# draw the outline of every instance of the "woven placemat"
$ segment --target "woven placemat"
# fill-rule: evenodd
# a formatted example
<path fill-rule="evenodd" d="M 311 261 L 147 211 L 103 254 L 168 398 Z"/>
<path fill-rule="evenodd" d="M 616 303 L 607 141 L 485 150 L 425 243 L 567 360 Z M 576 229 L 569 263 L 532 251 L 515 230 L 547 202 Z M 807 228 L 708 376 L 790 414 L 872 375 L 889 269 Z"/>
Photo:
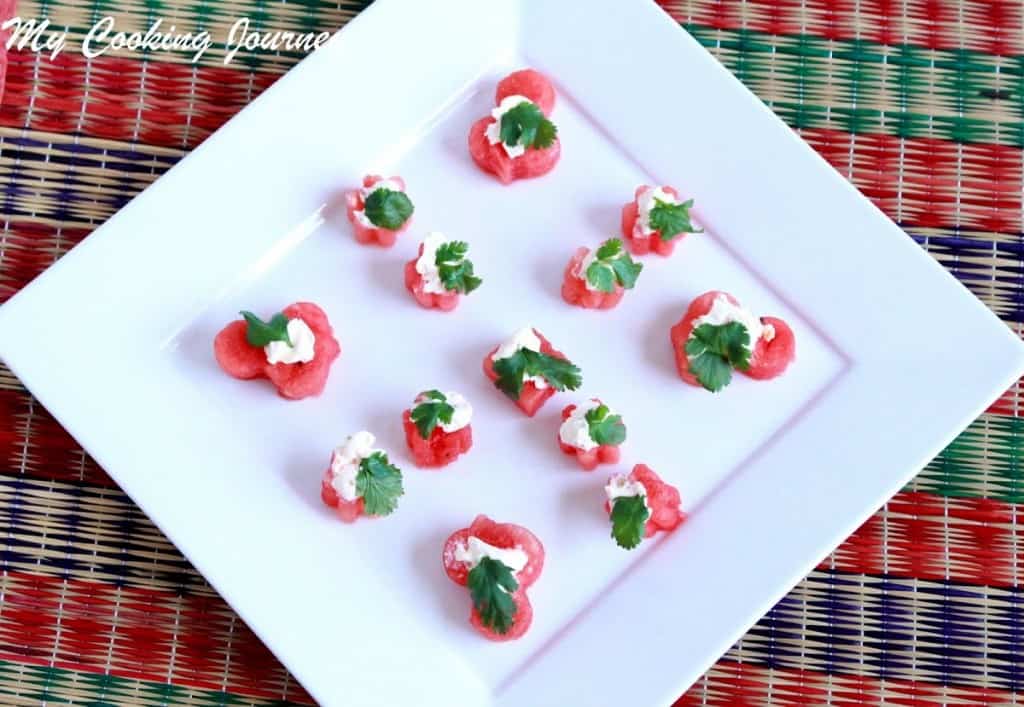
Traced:
<path fill-rule="evenodd" d="M 790 125 L 1019 334 L 1024 320 L 1024 203 L 1024 14 L 1020 0 L 763 0 L 731 1 L 664 2 L 665 8 Z M 1024 599 L 1020 590 L 1024 561 L 1021 393 L 1019 383 L 786 597 L 686 694 L 678 704 L 1016 704 L 1024 701 Z M 211 588 L 5 368 L 0 370 L 0 568 L 0 704 L 305 704 L 311 700 Z M 298 54 L 244 54 L 225 68 L 222 47 L 212 47 L 196 65 L 171 54 L 121 54 L 88 60 L 70 49 L 52 59 L 29 51 L 10 51 L 0 112 L 0 298 L 6 299 L 115 212 L 301 58 Z M 144 30 L 159 16 L 182 31 L 208 30 L 220 37 L 237 17 L 250 17 L 254 30 L 333 31 L 361 9 L 364 2 L 228 0 L 92 0 L 63 4 L 21 0 L 16 13 L 67 28 L 72 47 L 101 16 L 112 15 L 119 29 Z"/>

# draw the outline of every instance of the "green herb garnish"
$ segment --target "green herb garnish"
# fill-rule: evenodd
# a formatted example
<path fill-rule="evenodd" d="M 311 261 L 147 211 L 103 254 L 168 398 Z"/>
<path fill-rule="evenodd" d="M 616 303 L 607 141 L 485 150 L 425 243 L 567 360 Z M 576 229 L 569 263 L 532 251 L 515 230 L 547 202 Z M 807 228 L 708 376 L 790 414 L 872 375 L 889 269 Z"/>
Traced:
<path fill-rule="evenodd" d="M 378 451 L 363 459 L 360 464 L 356 479 L 356 494 L 364 500 L 364 510 L 367 515 L 376 516 L 390 515 L 397 507 L 398 500 L 404 493 L 401 471 L 389 462 L 386 452 Z"/>
<path fill-rule="evenodd" d="M 731 382 L 733 368 L 744 371 L 749 369 L 750 349 L 750 337 L 746 326 L 739 322 L 731 322 L 720 325 L 702 324 L 693 330 L 685 345 L 685 352 L 688 358 L 690 371 L 704 388 L 716 393 Z"/>
<path fill-rule="evenodd" d="M 621 239 L 613 238 L 604 242 L 596 251 L 594 261 L 590 263 L 585 274 L 588 282 L 599 291 L 610 293 L 614 291 L 616 283 L 626 289 L 633 288 L 643 267 L 641 263 L 635 262 L 624 248 Z"/>
<path fill-rule="evenodd" d="M 557 128 L 543 113 L 537 105 L 532 102 L 527 101 L 519 104 L 502 115 L 499 134 L 501 142 L 510 147 L 521 145 L 525 147 L 546 148 L 553 144 L 557 133 Z"/>
<path fill-rule="evenodd" d="M 448 403 L 445 395 L 438 390 L 430 390 L 419 394 L 418 399 L 423 398 L 423 401 L 415 405 L 411 412 L 411 418 L 423 439 L 429 439 L 436 426 L 441 423 L 450 423 L 454 412 L 454 407 Z"/>
<path fill-rule="evenodd" d="M 582 384 L 581 370 L 569 361 L 525 348 L 521 348 L 512 355 L 493 362 L 494 370 L 498 377 L 494 385 L 515 401 L 519 399 L 524 381 L 527 376 L 539 376 L 545 379 L 551 387 L 558 391 L 575 390 Z"/>
<path fill-rule="evenodd" d="M 693 205 L 692 199 L 680 204 L 673 204 L 655 198 L 655 205 L 650 211 L 649 220 L 651 228 L 658 231 L 662 241 L 669 241 L 683 233 L 700 233 L 704 229 L 694 229 L 689 212 Z"/>
<path fill-rule="evenodd" d="M 247 324 L 246 337 L 248 343 L 255 347 L 263 347 L 275 341 L 281 341 L 287 343 L 290 347 L 292 344 L 287 329 L 289 319 L 282 313 L 275 314 L 269 321 L 265 322 L 251 312 L 247 311 L 240 312 Z"/>
<path fill-rule="evenodd" d="M 375 226 L 389 230 L 398 230 L 414 212 L 414 207 L 410 199 L 404 192 L 391 190 L 386 188 L 380 188 L 371 192 L 365 199 L 364 210 L 367 217 Z"/>
<path fill-rule="evenodd" d="M 518 588 L 519 584 L 510 568 L 503 563 L 490 557 L 482 557 L 479 562 L 468 574 L 467 584 L 475 608 L 483 626 L 499 634 L 506 634 L 512 628 L 517 608 L 511 594 Z"/>

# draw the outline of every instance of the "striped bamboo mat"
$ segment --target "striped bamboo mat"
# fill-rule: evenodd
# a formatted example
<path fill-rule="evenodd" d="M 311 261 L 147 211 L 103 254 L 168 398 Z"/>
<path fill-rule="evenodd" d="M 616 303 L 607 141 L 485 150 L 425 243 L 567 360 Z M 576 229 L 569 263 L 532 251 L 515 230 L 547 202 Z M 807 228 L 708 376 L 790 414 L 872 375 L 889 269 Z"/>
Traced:
<path fill-rule="evenodd" d="M 1024 13 L 1020 0 L 688 0 L 663 3 L 667 10 L 814 147 L 1020 334 L 1024 320 L 1024 203 Z M 1016 704 L 1024 701 L 1024 453 L 1019 383 L 787 596 L 678 702 L 682 704 Z M 0 370 L 0 521 L 5 529 L 0 561 L 0 704 L 307 704 L 309 697 L 196 572 L 5 368 Z M 51 60 L 23 50 L 9 53 L 0 115 L 0 298 L 7 298 L 132 198 L 296 62 L 294 53 L 249 55 L 224 68 L 222 47 L 214 47 L 194 66 L 183 56 L 124 54 L 87 60 L 72 50 Z M 208 30 L 221 37 L 236 17 L 249 16 L 256 30 L 333 31 L 365 4 L 346 0 L 80 0 L 63 3 L 22 0 L 16 9 L 22 17 L 48 17 L 76 43 L 101 16 L 114 15 L 119 29 L 146 29 L 157 16 L 183 31 Z M 0 0 L 0 18 L 13 11 L 10 0 Z"/>

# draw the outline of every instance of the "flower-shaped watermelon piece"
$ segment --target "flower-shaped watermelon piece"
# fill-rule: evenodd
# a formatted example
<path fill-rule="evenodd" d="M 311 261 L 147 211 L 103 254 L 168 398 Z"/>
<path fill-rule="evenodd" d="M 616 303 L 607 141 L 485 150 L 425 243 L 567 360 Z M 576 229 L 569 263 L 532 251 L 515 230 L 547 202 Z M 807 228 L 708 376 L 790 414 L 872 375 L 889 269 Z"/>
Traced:
<path fill-rule="evenodd" d="M 591 449 L 587 450 L 565 443 L 559 433 L 556 437 L 561 451 L 567 455 L 574 456 L 581 467 L 586 471 L 592 471 L 600 464 L 611 464 L 618 463 L 620 459 L 620 451 L 619 444 L 601 444 Z M 561 418 L 563 422 L 568 419 L 577 408 L 576 404 L 571 404 L 562 409 Z M 599 399 L 594 400 L 600 404 Z"/>
<path fill-rule="evenodd" d="M 557 392 L 555 388 L 549 385 L 539 389 L 533 381 L 525 380 L 518 398 L 514 400 L 517 407 L 529 417 L 533 417 L 540 408 Z M 534 329 L 534 333 L 541 342 L 540 353 L 568 362 L 569 360 L 565 354 L 553 348 L 549 341 L 538 331 Z M 485 357 L 483 361 L 483 370 L 486 377 L 493 382 L 497 382 L 498 376 L 494 368 L 494 362 L 491 357 L 501 347 L 495 346 Z"/>
<path fill-rule="evenodd" d="M 760 317 L 761 323 L 766 326 L 770 325 L 774 331 L 774 336 L 769 340 L 762 336 L 757 340 L 751 351 L 748 369 L 739 371 L 752 379 L 761 380 L 770 379 L 781 375 L 795 358 L 795 339 L 792 330 L 785 321 L 774 317 Z M 717 297 L 723 296 L 736 307 L 740 306 L 738 301 L 731 294 L 720 291 L 709 291 L 694 299 L 681 320 L 670 329 L 670 339 L 674 354 L 678 373 L 682 380 L 694 386 L 702 386 L 691 370 L 690 360 L 686 350 L 686 345 L 693 330 L 695 321 L 710 312 Z"/>
<path fill-rule="evenodd" d="M 402 422 L 408 447 L 417 466 L 425 468 L 438 468 L 446 466 L 471 449 L 473 442 L 471 424 L 450 432 L 446 432 L 439 423 L 425 440 L 411 417 L 411 408 L 403 411 Z"/>
<path fill-rule="evenodd" d="M 443 234 L 434 231 L 418 247 L 417 257 L 407 262 L 404 269 L 404 279 L 406 287 L 418 304 L 425 308 L 434 308 L 444 311 L 451 311 L 458 305 L 461 295 L 471 293 L 482 283 L 482 279 L 475 275 L 472 261 L 468 257 L 468 245 L 465 241 L 445 240 Z M 433 285 L 428 288 L 428 278 L 416 268 L 427 251 L 427 272 Z"/>
<path fill-rule="evenodd" d="M 565 269 L 561 293 L 563 298 L 568 304 L 591 309 L 609 309 L 615 307 L 621 300 L 625 291 L 622 285 L 614 283 L 612 292 L 605 292 L 588 288 L 585 279 L 585 273 L 580 273 L 580 268 L 583 261 L 590 253 L 590 249 L 581 246 L 574 254 Z"/>
<path fill-rule="evenodd" d="M 693 230 L 684 230 L 666 238 L 662 238 L 662 231 L 656 229 L 651 233 L 645 233 L 639 216 L 640 210 L 640 197 L 651 187 L 647 185 L 641 185 L 636 188 L 633 201 L 627 203 L 623 206 L 621 214 L 621 232 L 632 253 L 639 255 L 653 253 L 663 256 L 669 256 L 673 253 L 676 243 L 680 241 L 690 232 L 700 232 Z M 669 185 L 661 188 L 676 200 L 680 199 L 678 191 Z M 686 221 L 688 226 L 688 215 Z"/>
<path fill-rule="evenodd" d="M 511 593 L 516 609 L 514 621 L 509 631 L 503 634 L 484 626 L 475 605 L 471 612 L 470 621 L 484 636 L 493 641 L 506 641 L 521 637 L 528 629 L 532 620 L 533 612 L 525 591 L 541 576 L 545 558 L 545 550 L 540 540 L 526 528 L 512 523 L 497 523 L 485 515 L 478 515 L 469 527 L 454 532 L 445 542 L 442 553 L 442 562 L 445 572 L 452 581 L 462 586 L 467 586 L 471 569 L 466 563 L 458 560 L 456 551 L 459 546 L 465 547 L 470 537 L 474 537 L 496 548 L 521 550 L 527 556 L 527 564 L 514 576 L 519 586 Z"/>
<path fill-rule="evenodd" d="M 243 320 L 235 320 L 219 332 L 214 341 L 214 351 L 217 362 L 224 371 L 235 378 L 244 379 L 268 378 L 282 397 L 295 400 L 318 395 L 324 390 L 331 366 L 341 353 L 341 348 L 326 315 L 320 307 L 313 303 L 300 302 L 287 306 L 282 313 L 289 319 L 301 319 L 315 335 L 314 354 L 312 361 L 304 363 L 269 363 L 264 349 L 247 343 L 247 323 Z"/>
<path fill-rule="evenodd" d="M 356 239 L 360 244 L 374 244 L 384 247 L 391 247 L 396 241 L 398 236 L 408 228 L 412 221 L 410 214 L 397 229 L 391 229 L 369 225 L 358 218 L 357 212 L 365 212 L 366 204 L 363 197 L 363 189 L 353 189 L 345 193 L 345 199 L 347 218 L 353 227 Z M 369 188 L 382 181 L 392 181 L 399 185 L 404 193 L 405 183 L 401 177 L 395 176 L 386 179 L 379 175 L 366 175 L 363 180 L 363 188 Z"/>
<path fill-rule="evenodd" d="M 494 116 L 487 116 L 477 121 L 472 125 L 468 138 L 469 151 L 475 163 L 484 171 L 495 176 L 502 183 L 507 185 L 516 180 L 542 176 L 552 170 L 560 158 L 560 142 L 557 134 L 547 147 L 529 146 L 523 154 L 513 158 L 506 151 L 500 142 L 492 144 L 487 137 L 486 132 L 489 126 L 496 122 Z M 496 104 L 500 104 L 505 98 L 518 95 L 526 98 L 533 102 L 544 116 L 549 116 L 555 104 L 555 91 L 551 83 L 543 74 L 531 69 L 524 69 L 512 73 L 499 82 L 496 91 Z"/>

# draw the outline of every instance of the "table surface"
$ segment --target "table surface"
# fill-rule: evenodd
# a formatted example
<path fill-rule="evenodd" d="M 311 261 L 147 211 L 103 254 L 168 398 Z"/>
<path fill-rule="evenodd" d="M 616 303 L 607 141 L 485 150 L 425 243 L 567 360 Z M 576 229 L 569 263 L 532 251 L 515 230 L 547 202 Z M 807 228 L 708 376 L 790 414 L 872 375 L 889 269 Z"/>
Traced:
<path fill-rule="evenodd" d="M 688 0 L 661 4 L 795 130 L 1018 333 L 1024 320 L 1024 175 L 1024 11 L 1019 0 L 760 0 L 732 1 Z M 676 704 L 1016 704 L 1024 701 L 1024 484 L 1021 391 L 1018 383 L 776 606 Z M 192 567 L 5 368 L 0 367 L 0 656 L 0 704 L 307 704 L 310 698 Z M 365 2 L 306 0 L 94 0 L 64 4 L 22 0 L 16 14 L 69 27 L 69 49 L 53 60 L 30 51 L 10 51 L 0 112 L 0 301 L 5 300 L 100 224 L 298 61 L 300 55 L 242 55 L 225 68 L 222 48 L 213 48 L 195 65 L 161 52 L 84 58 L 77 45 L 93 23 L 109 13 L 119 29 L 144 30 L 159 16 L 182 31 L 209 30 L 221 38 L 237 17 L 248 16 L 255 30 L 333 31 L 359 11 Z M 0 0 L 0 20 L 13 13 L 11 0 Z"/>

